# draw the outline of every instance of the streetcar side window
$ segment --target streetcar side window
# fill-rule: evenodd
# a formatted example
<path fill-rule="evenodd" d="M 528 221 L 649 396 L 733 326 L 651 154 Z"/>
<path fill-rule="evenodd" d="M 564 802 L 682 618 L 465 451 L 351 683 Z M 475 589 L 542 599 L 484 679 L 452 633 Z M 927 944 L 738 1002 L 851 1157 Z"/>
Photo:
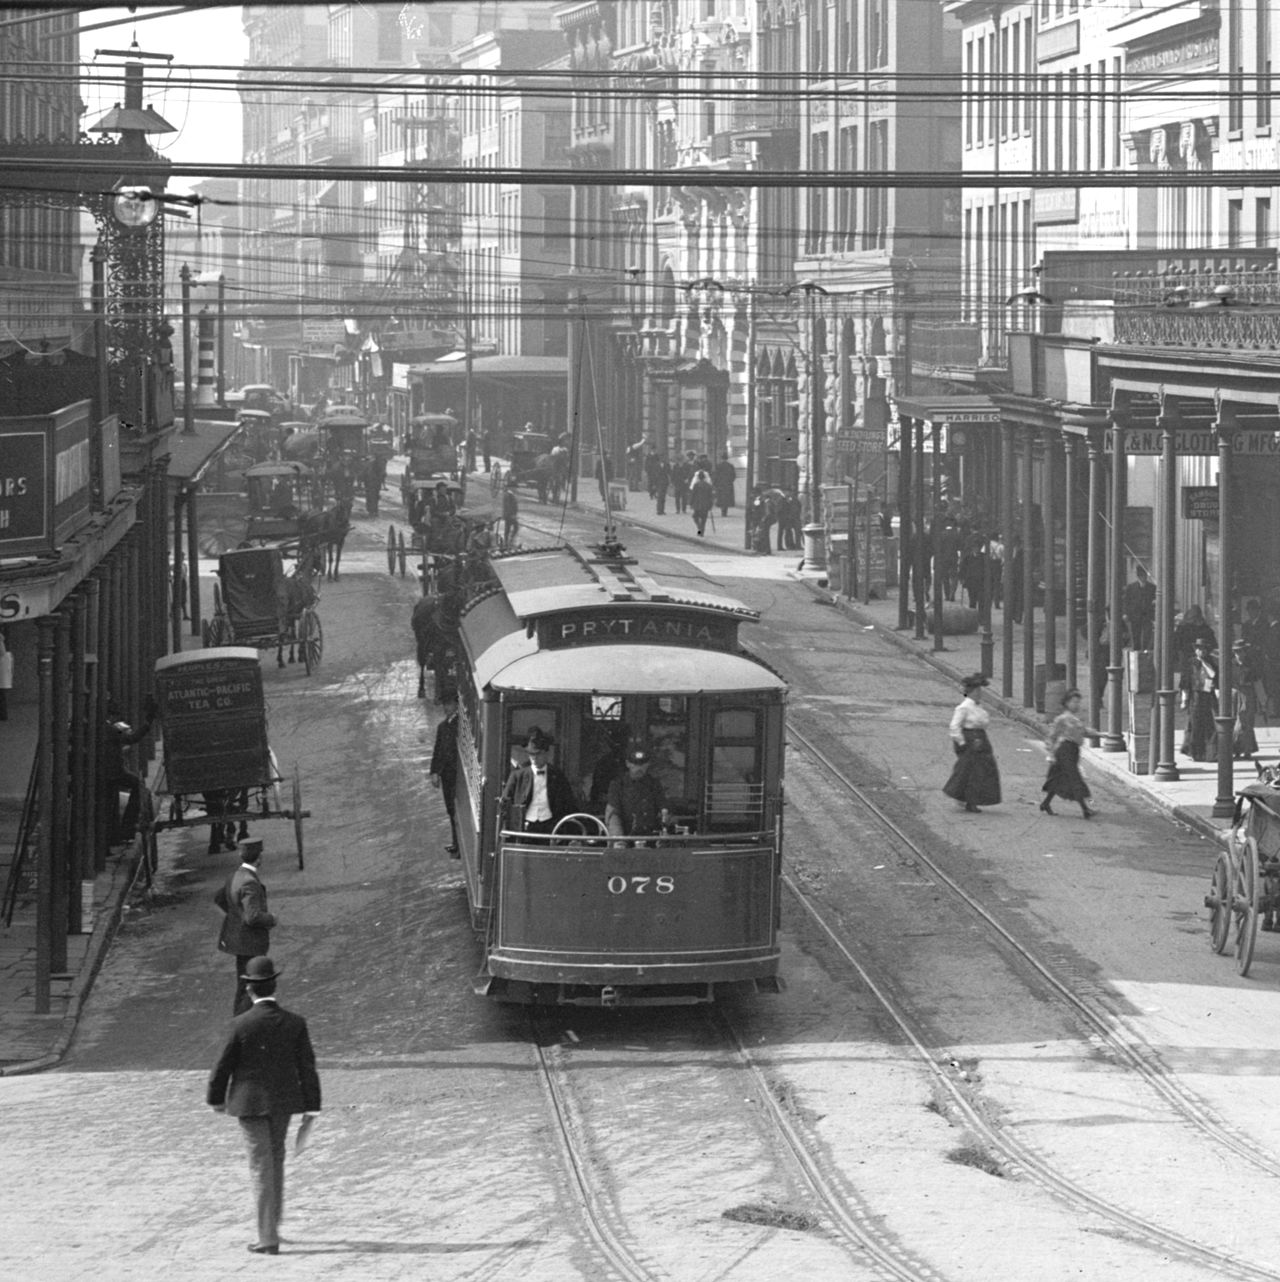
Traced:
<path fill-rule="evenodd" d="M 649 774 L 660 782 L 668 806 L 674 813 L 683 814 L 696 810 L 696 805 L 689 796 L 689 700 L 683 696 L 659 696 L 650 706 L 647 733 L 647 739 L 652 761 Z"/>
<path fill-rule="evenodd" d="M 747 830 L 759 828 L 763 820 L 763 785 L 760 764 L 760 730 L 758 710 L 746 708 L 724 708 L 716 711 L 713 719 L 709 774 L 706 783 L 705 811 L 709 827 L 715 830 Z"/>

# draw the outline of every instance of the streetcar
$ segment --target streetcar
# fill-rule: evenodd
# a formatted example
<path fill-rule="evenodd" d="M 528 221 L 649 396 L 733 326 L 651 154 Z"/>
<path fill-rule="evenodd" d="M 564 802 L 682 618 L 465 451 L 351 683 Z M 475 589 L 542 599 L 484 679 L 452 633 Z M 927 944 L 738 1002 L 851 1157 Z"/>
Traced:
<path fill-rule="evenodd" d="M 467 602 L 461 612 L 456 680 L 459 698 L 457 813 L 463 867 L 473 924 L 483 941 L 483 964 L 475 983 L 476 993 L 511 1003 L 605 1006 L 707 1003 L 731 992 L 779 991 L 779 941 L 785 681 L 738 643 L 739 626 L 759 615 L 732 599 L 656 582 L 610 543 L 592 555 L 563 547 L 494 557 L 494 584 Z M 524 831 L 519 813 L 501 802 L 505 783 L 534 727 L 555 741 L 554 762 L 568 777 L 577 806 L 546 833 Z M 605 825 L 607 782 L 621 772 L 629 745 L 641 745 L 665 800 L 662 827 L 643 836 L 611 836 Z"/>

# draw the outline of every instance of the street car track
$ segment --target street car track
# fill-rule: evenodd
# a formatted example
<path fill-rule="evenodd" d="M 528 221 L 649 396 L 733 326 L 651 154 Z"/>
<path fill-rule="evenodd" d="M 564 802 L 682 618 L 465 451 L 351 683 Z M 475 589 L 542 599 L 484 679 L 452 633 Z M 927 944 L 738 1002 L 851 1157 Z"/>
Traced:
<path fill-rule="evenodd" d="M 790 1158 L 791 1169 L 824 1212 L 830 1228 L 852 1262 L 903 1282 L 944 1282 L 946 1274 L 911 1253 L 898 1236 L 886 1228 L 883 1213 L 842 1191 L 827 1164 L 805 1141 L 774 1094 L 764 1070 L 753 1057 L 724 1011 L 718 1007 L 703 1007 L 696 1012 L 727 1051 L 732 1064 L 750 1073 L 761 1110 L 755 1117 L 766 1119 L 777 1142 L 775 1150 Z M 644 1265 L 625 1245 L 626 1230 L 616 1206 L 594 1189 L 589 1160 L 576 1136 L 578 1130 L 562 1079 L 572 1073 L 558 1044 L 546 1050 L 536 1016 L 531 1015 L 531 1034 L 542 1079 L 556 1120 L 557 1138 L 578 1194 L 583 1218 L 596 1245 L 625 1278 L 655 1282 L 673 1275 Z"/>
<path fill-rule="evenodd" d="M 876 819 L 908 853 L 970 910 L 1087 1025 L 1099 1041 L 1161 1097 L 1169 1109 L 1208 1138 L 1268 1174 L 1280 1175 L 1280 1160 L 1227 1123 L 1162 1065 L 1156 1052 L 1131 1030 L 1123 1037 L 1111 1023 L 1124 1019 L 1119 1013 L 1082 996 L 1001 923 L 900 828 L 797 723 L 801 718 L 792 708 L 787 733 L 843 790 Z M 1239 1278 L 1278 1279 L 1280 1273 L 1220 1252 L 1120 1208 L 1061 1174 L 1019 1141 L 986 1120 L 965 1088 L 928 1049 L 911 1017 L 864 966 L 794 877 L 784 871 L 781 881 L 803 912 L 854 972 L 902 1033 L 972 1133 L 1054 1196 L 1112 1222 L 1138 1242 Z"/>
<path fill-rule="evenodd" d="M 564 1093 L 558 1077 L 559 1070 L 553 1066 L 539 1034 L 536 1018 L 530 1011 L 530 1037 L 541 1082 L 555 1121 L 555 1134 L 570 1180 L 577 1195 L 580 1217 L 596 1248 L 622 1278 L 630 1282 L 653 1282 L 661 1276 L 640 1261 L 625 1243 L 626 1227 L 617 1223 L 618 1215 L 607 1199 L 597 1193 L 586 1156 L 576 1138 Z"/>

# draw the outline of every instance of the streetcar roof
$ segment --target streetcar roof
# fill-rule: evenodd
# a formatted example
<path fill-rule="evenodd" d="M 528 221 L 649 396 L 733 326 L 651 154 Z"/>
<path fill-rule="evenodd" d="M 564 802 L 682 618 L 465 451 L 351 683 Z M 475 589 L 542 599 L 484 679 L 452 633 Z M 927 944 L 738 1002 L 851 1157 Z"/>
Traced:
<path fill-rule="evenodd" d="M 736 693 L 786 690 L 786 682 L 755 661 L 744 656 L 690 648 L 619 644 L 527 652 L 524 647 L 506 643 L 514 638 L 531 646 L 522 632 L 497 644 L 484 657 L 493 670 L 486 683 L 500 689 L 530 692 L 557 692 L 568 691 L 616 694 L 661 693 L 665 694 Z M 481 677 L 481 664 L 476 665 L 477 678 Z"/>
<path fill-rule="evenodd" d="M 225 646 L 224 647 L 200 648 L 166 656 L 156 660 L 154 670 L 158 673 L 172 668 L 195 663 L 203 663 L 211 661 L 250 661 L 257 665 L 261 662 L 257 649 L 245 647 Z"/>
<path fill-rule="evenodd" d="M 756 620 L 760 614 L 729 597 L 661 584 L 642 572 L 610 563 L 585 561 L 567 547 L 530 552 L 494 561 L 492 568 L 517 618 L 524 620 L 566 611 L 592 609 L 610 603 L 645 602 L 715 611 L 741 619 Z"/>

